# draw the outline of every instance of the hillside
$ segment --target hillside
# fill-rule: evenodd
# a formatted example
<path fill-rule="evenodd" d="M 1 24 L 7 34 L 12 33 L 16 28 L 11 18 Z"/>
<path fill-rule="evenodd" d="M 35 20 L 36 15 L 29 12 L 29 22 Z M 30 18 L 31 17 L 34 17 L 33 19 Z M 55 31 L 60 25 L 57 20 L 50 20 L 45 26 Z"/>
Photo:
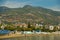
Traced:
<path fill-rule="evenodd" d="M 34 23 L 38 23 L 51 24 L 56 24 L 60 23 L 60 12 L 51 10 L 49 9 L 44 8 L 40 7 L 35 7 L 28 5 L 27 5 L 22 8 L 14 8 L 2 7 L 4 6 L 0 7 L 0 21 L 1 19 L 3 23 L 9 23 L 7 22 L 12 23 L 25 22 L 25 23 L 29 22 Z"/>

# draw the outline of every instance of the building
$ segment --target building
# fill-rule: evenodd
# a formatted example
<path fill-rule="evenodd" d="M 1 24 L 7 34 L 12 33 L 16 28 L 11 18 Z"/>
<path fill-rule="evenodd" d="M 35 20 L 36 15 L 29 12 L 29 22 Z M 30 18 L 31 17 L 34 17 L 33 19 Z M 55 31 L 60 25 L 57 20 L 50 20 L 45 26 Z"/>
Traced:
<path fill-rule="evenodd" d="M 49 28 L 49 30 L 53 30 L 54 28 L 54 26 L 50 25 Z"/>
<path fill-rule="evenodd" d="M 49 25 L 45 25 L 45 29 L 49 29 Z"/>
<path fill-rule="evenodd" d="M 36 24 L 36 28 L 43 27 L 43 25 L 41 24 Z"/>
<path fill-rule="evenodd" d="M 36 23 L 35 28 L 39 28 L 39 24 L 37 24 Z"/>
<path fill-rule="evenodd" d="M 21 27 L 25 27 L 26 29 L 28 25 L 24 23 L 23 23 L 19 26 Z"/>
<path fill-rule="evenodd" d="M 4 31 L 5 26 L 3 25 L 2 24 L 1 29 L 3 29 Z"/>

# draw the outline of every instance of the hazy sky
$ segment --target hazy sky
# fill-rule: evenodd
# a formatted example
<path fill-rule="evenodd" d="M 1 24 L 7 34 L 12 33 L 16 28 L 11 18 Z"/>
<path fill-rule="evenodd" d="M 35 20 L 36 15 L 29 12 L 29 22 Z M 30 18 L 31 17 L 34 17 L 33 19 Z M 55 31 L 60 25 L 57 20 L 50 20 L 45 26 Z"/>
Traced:
<path fill-rule="evenodd" d="M 0 0 L 0 6 L 6 6 L 10 8 L 11 8 L 23 7 L 25 5 L 30 5 L 35 6 L 39 6 L 51 9 L 56 11 L 60 11 L 60 0 Z"/>

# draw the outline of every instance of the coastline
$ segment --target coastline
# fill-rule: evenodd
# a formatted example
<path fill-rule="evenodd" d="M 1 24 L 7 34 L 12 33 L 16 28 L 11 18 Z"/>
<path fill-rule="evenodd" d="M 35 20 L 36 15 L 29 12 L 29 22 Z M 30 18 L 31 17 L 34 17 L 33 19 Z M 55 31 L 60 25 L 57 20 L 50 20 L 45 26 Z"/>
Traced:
<path fill-rule="evenodd" d="M 58 32 L 48 33 L 46 31 L 46 34 L 42 33 L 38 34 L 8 34 L 1 36 L 0 35 L 0 39 L 6 38 L 10 38 L 19 37 L 23 37 L 34 36 L 41 36 L 52 35 L 57 35 L 55 36 L 60 35 L 60 31 L 58 34 Z"/>

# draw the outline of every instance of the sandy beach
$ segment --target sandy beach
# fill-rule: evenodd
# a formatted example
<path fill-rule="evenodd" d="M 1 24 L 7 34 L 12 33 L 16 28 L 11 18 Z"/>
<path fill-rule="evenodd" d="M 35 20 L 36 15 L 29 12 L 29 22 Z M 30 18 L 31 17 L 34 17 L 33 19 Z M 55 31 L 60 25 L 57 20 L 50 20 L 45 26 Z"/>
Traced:
<path fill-rule="evenodd" d="M 6 35 L 0 36 L 0 38 L 7 38 L 16 37 L 20 37 L 25 35 L 17 34 L 8 34 Z"/>
<path fill-rule="evenodd" d="M 0 35 L 0 39 L 3 38 L 8 38 L 19 37 L 31 36 L 40 36 L 51 35 L 60 35 L 60 31 L 59 33 L 57 32 L 52 32 L 54 33 L 50 33 L 44 34 L 45 33 L 35 34 L 8 34 L 1 36 Z"/>
<path fill-rule="evenodd" d="M 8 35 L 9 34 L 1 36 L 0 37 L 1 38 L 7 38 L 18 37 L 29 36 L 35 36 L 32 34 L 12 34 Z"/>

